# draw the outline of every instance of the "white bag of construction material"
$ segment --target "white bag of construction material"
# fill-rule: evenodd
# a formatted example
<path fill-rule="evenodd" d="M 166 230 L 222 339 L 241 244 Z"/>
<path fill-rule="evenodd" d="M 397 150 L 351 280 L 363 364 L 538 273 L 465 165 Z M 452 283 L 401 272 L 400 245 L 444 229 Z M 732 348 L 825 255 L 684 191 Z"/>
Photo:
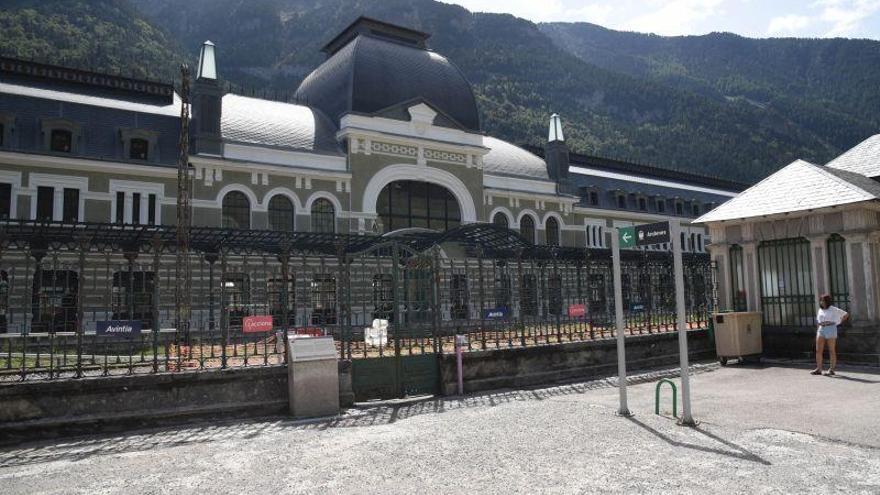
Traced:
<path fill-rule="evenodd" d="M 365 344 L 371 347 L 377 347 L 386 345 L 387 341 L 387 336 L 388 320 L 382 319 L 374 319 L 372 327 L 365 327 L 364 332 Z"/>

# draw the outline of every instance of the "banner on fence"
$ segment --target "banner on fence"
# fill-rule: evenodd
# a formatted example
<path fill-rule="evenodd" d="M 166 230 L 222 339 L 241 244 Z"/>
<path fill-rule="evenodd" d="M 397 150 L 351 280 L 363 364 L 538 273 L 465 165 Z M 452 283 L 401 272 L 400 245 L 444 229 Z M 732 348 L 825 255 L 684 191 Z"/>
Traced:
<path fill-rule="evenodd" d="M 508 309 L 504 307 L 498 307 L 485 310 L 484 315 L 484 319 L 495 320 L 502 320 L 507 318 L 508 314 Z"/>
<path fill-rule="evenodd" d="M 136 335 L 140 335 L 142 328 L 142 322 L 139 320 L 110 320 L 106 321 L 96 321 L 96 335 L 101 336 L 122 336 L 124 337 Z"/>
<path fill-rule="evenodd" d="M 584 317 L 586 314 L 586 306 L 583 304 L 573 304 L 568 307 L 568 317 Z"/>
<path fill-rule="evenodd" d="M 272 316 L 248 316 L 243 318 L 243 333 L 259 333 L 268 332 L 273 329 L 273 320 Z"/>

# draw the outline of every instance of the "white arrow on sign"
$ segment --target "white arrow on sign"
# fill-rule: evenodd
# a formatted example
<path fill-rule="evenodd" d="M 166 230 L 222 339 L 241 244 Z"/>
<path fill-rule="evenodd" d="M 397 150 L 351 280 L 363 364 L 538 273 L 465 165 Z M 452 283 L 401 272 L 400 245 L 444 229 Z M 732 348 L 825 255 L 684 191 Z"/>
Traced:
<path fill-rule="evenodd" d="M 622 237 L 622 239 L 625 243 L 629 243 L 631 238 L 629 232 L 624 232 L 621 237 Z"/>

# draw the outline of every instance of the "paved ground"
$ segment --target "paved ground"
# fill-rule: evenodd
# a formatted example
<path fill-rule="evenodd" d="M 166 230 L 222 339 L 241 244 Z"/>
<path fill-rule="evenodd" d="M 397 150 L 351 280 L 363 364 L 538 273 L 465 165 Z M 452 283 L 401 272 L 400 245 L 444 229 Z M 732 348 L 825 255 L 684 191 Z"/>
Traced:
<path fill-rule="evenodd" d="M 702 422 L 696 429 L 677 426 L 673 420 L 653 414 L 653 382 L 663 374 L 658 372 L 635 377 L 629 389 L 633 419 L 615 416 L 617 395 L 613 379 L 534 390 L 510 391 L 452 399 L 423 400 L 351 410 L 336 420 L 306 424 L 280 419 L 193 426 L 47 444 L 34 444 L 0 451 L 0 493 L 279 493 L 490 493 L 583 492 L 880 493 L 880 370 L 847 369 L 836 378 L 809 376 L 806 367 L 779 363 L 762 367 L 695 366 L 692 381 L 695 417 Z"/>

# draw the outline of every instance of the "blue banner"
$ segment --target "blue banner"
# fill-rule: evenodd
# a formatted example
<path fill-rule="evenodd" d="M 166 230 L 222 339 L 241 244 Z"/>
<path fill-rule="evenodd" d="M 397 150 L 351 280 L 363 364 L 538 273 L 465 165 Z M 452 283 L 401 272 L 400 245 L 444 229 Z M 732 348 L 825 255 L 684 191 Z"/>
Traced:
<path fill-rule="evenodd" d="M 507 319 L 508 315 L 508 309 L 504 307 L 494 308 L 485 310 L 484 315 L 484 319 L 493 320 L 502 320 Z"/>
<path fill-rule="evenodd" d="M 142 328 L 142 321 L 138 320 L 111 320 L 107 321 L 98 321 L 96 324 L 96 335 L 101 336 L 118 336 L 125 337 L 137 335 L 140 335 Z"/>

